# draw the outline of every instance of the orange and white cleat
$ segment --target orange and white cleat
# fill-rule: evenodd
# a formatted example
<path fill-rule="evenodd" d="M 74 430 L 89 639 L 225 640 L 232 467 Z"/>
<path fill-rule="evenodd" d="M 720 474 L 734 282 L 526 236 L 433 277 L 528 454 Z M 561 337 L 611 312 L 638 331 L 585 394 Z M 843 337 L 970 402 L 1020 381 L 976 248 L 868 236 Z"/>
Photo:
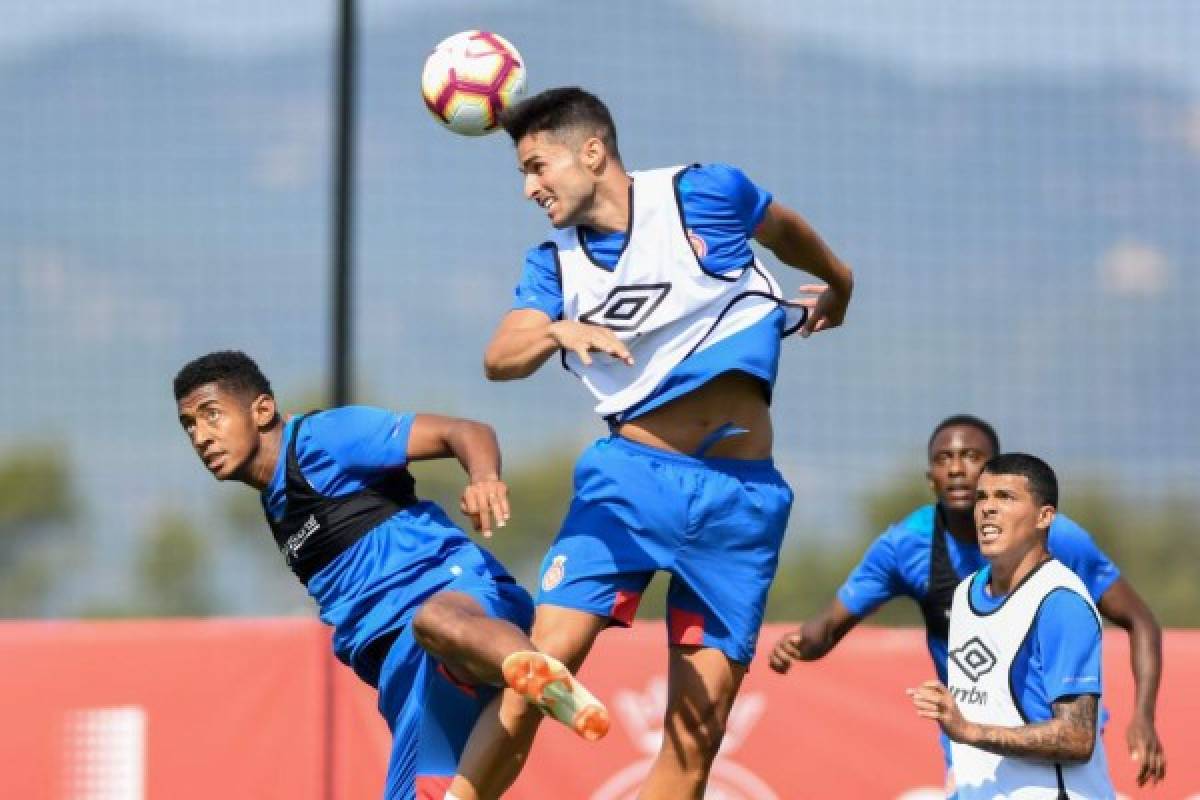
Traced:
<path fill-rule="evenodd" d="M 589 741 L 595 741 L 607 734 L 611 720 L 605 706 L 580 683 L 560 661 L 539 651 L 518 651 L 509 655 L 502 664 L 502 672 L 508 686 L 538 707 L 548 716 L 555 718 Z"/>

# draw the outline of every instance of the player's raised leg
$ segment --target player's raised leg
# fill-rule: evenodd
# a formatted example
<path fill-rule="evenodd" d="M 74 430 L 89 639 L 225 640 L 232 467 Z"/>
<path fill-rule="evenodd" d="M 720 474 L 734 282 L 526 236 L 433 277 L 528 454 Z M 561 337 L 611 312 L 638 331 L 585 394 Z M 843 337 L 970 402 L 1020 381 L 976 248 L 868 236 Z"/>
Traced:
<path fill-rule="evenodd" d="M 501 665 L 508 654 L 533 648 L 525 632 L 505 619 L 489 616 L 477 600 L 465 592 L 445 591 L 435 595 L 425 602 L 413 620 L 414 635 L 418 643 L 446 667 L 454 677 L 466 684 L 505 685 Z"/>
<path fill-rule="evenodd" d="M 522 693 L 510 689 L 503 692 L 480 717 L 463 752 L 452 792 L 460 800 L 483 800 L 500 797 L 516 779 L 526 760 L 538 727 L 545 714 Z M 537 610 L 531 638 L 537 649 L 559 661 L 571 672 L 578 670 L 600 632 L 610 624 L 609 618 L 573 609 L 542 604 Z"/>
<path fill-rule="evenodd" d="M 595 741 L 608 732 L 608 712 L 560 660 L 537 649 L 520 628 L 507 620 L 489 615 L 474 597 L 461 592 L 442 592 L 426 601 L 414 619 L 414 634 L 419 644 L 438 659 L 455 678 L 468 684 L 486 684 L 509 687 L 529 701 L 585 738 Z"/>

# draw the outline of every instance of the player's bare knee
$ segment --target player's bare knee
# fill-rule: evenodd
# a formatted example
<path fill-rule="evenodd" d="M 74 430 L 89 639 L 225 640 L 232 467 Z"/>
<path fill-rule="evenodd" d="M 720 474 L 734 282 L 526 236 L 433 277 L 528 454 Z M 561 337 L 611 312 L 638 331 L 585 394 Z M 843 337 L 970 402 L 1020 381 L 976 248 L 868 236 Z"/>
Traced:
<path fill-rule="evenodd" d="M 721 715 L 717 713 L 716 705 L 698 707 L 692 706 L 668 712 L 664 735 L 664 749 L 668 749 L 674 753 L 681 767 L 706 771 L 712 764 L 720 748 L 725 732 L 725 725 Z"/>
<path fill-rule="evenodd" d="M 565 632 L 552 630 L 544 632 L 535 631 L 530 638 L 537 649 L 559 660 L 573 672 L 578 670 L 591 646 L 591 641 L 583 639 L 571 632 Z"/>
<path fill-rule="evenodd" d="M 684 765 L 706 770 L 715 759 L 723 740 L 724 729 L 714 727 L 690 730 L 683 735 L 678 750 L 684 757 Z"/>
<path fill-rule="evenodd" d="M 548 625 L 541 619 L 536 620 L 531 635 L 531 640 L 537 649 L 561 661 L 573 672 L 579 669 L 591 648 L 600 629 L 597 624 L 590 616 L 586 617 L 561 618 Z"/>
<path fill-rule="evenodd" d="M 437 602 L 436 598 L 425 603 L 415 616 L 412 623 L 414 637 L 418 644 L 427 651 L 436 654 L 443 654 L 456 649 L 465 638 L 469 617 L 460 610 L 444 603 Z"/>

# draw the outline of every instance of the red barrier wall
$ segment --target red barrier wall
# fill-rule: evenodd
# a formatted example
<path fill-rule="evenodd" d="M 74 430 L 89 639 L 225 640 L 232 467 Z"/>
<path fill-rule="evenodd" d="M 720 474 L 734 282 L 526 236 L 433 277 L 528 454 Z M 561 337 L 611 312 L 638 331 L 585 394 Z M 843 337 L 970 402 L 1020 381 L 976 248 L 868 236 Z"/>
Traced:
<path fill-rule="evenodd" d="M 0 797 L 26 800 L 138 796 L 179 800 L 222 798 L 286 798 L 321 800 L 330 776 L 323 722 L 328 710 L 326 687 L 333 673 L 327 634 L 317 622 L 292 620 L 171 622 L 0 624 L 0 718 Z M 142 778 L 122 774 L 136 769 L 141 748 Z"/>
<path fill-rule="evenodd" d="M 389 745 L 386 727 L 375 711 L 375 694 L 331 658 L 327 631 L 311 620 L 215 620 L 179 622 L 81 623 L 0 623 L 0 798 L 39 800 L 98 797 L 165 800 L 236 798 L 306 800 L 366 800 L 379 797 Z M 902 690 L 932 675 L 919 631 L 858 629 L 822 663 L 800 665 L 781 678 L 756 661 L 743 687 L 711 785 L 710 796 L 730 800 L 938 797 L 942 771 L 933 726 L 915 717 Z M 602 743 L 588 745 L 549 723 L 543 727 L 528 769 L 509 796 L 517 800 L 625 800 L 632 797 L 657 747 L 665 674 L 665 634 L 660 622 L 604 634 L 582 675 L 614 712 L 614 729 Z M 1169 778 L 1157 791 L 1137 790 L 1122 738 L 1132 699 L 1126 636 L 1112 631 L 1106 636 L 1106 702 L 1114 717 L 1104 737 L 1118 790 L 1128 797 L 1200 798 L 1200 764 L 1194 756 L 1200 741 L 1189 723 L 1200 715 L 1200 698 L 1189 677 L 1200 672 L 1200 632 L 1169 632 L 1158 725 L 1168 750 Z M 775 625 L 763 632 L 764 649 L 785 628 Z"/>

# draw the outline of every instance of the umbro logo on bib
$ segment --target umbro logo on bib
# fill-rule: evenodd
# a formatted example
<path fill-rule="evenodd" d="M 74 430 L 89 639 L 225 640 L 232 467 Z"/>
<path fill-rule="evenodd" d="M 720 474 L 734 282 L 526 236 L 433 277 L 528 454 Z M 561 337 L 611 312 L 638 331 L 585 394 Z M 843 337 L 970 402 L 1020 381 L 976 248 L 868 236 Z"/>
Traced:
<path fill-rule="evenodd" d="M 615 331 L 632 331 L 638 329 L 663 301 L 671 290 L 670 282 L 644 285 L 618 286 L 612 290 L 602 304 L 580 316 L 579 320 L 584 323 L 603 326 Z"/>
<path fill-rule="evenodd" d="M 997 663 L 997 658 L 983 642 L 976 636 L 949 653 L 950 657 L 955 663 L 973 682 L 977 682 L 980 678 L 992 670 Z"/>

